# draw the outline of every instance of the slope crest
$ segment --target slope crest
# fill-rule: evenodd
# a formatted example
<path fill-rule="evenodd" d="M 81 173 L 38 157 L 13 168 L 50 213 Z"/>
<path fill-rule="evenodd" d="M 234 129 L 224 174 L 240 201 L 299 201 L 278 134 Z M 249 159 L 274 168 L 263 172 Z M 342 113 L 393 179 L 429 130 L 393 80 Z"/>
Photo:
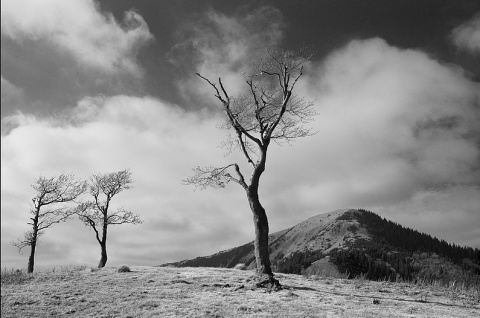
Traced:
<path fill-rule="evenodd" d="M 334 249 L 338 249 L 347 248 L 359 239 L 367 240 L 371 239 L 367 231 L 358 221 L 353 215 L 359 211 L 352 209 L 343 209 L 316 215 L 290 228 L 273 233 L 269 235 L 270 257 L 272 261 L 272 266 L 278 270 L 278 264 L 284 260 L 290 258 L 299 253 L 309 253 L 318 256 L 315 260 L 321 259 L 321 255 L 325 254 Z M 253 241 L 244 245 L 216 253 L 209 256 L 198 257 L 190 260 L 185 260 L 175 263 L 164 264 L 164 266 L 195 267 L 201 266 L 216 267 L 224 267 L 231 268 L 240 263 L 245 265 L 247 269 L 255 269 Z"/>

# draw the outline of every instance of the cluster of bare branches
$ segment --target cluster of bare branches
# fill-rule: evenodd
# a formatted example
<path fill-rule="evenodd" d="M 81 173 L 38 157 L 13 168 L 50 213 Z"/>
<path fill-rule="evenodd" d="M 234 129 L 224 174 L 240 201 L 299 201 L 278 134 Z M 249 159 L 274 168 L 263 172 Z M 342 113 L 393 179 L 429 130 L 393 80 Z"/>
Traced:
<path fill-rule="evenodd" d="M 38 237 L 44 233 L 42 232 L 54 224 L 66 221 L 70 216 L 74 214 L 74 210 L 65 206 L 44 208 L 41 210 L 43 206 L 51 206 L 58 203 L 64 203 L 72 201 L 85 192 L 86 188 L 86 183 L 75 178 L 74 174 L 62 174 L 57 178 L 53 177 L 51 178 L 39 177 L 31 187 L 37 191 L 37 195 L 32 199 L 33 207 L 30 211 L 32 215 L 28 224 L 33 226 L 34 229 L 25 234 L 25 239 L 14 244 L 21 250 L 24 247 L 29 246 L 34 236 Z"/>
<path fill-rule="evenodd" d="M 256 169 L 261 157 L 266 151 L 271 141 L 281 144 L 290 142 L 295 139 L 312 135 L 311 129 L 303 126 L 313 119 L 316 114 L 312 103 L 294 95 L 293 91 L 303 73 L 305 65 L 314 54 L 305 49 L 294 51 L 287 51 L 276 48 L 267 48 L 267 56 L 252 66 L 250 73 L 243 74 L 247 88 L 247 92 L 239 96 L 230 96 L 222 82 L 220 77 L 217 84 L 197 73 L 199 77 L 205 81 L 213 88 L 215 97 L 221 102 L 227 120 L 219 128 L 234 130 L 233 134 L 229 133 L 226 140 L 220 145 L 227 149 L 227 155 L 234 150 L 240 150 L 249 164 Z M 208 166 L 194 168 L 194 176 L 184 180 L 184 184 L 192 184 L 203 189 L 209 186 L 216 188 L 223 187 L 230 181 L 234 181 L 245 187 L 245 177 L 241 174 L 237 164 L 232 164 L 222 167 L 216 167 Z M 238 177 L 234 178 L 227 170 L 230 166 L 234 168 Z"/>
<path fill-rule="evenodd" d="M 106 242 L 107 226 L 111 224 L 121 224 L 128 223 L 137 224 L 142 222 L 138 215 L 119 207 L 114 213 L 109 213 L 110 202 L 113 196 L 124 190 L 131 188 L 131 173 L 128 169 L 113 173 L 93 175 L 89 184 L 85 181 L 76 178 L 74 174 L 62 174 L 57 177 L 46 178 L 42 176 L 36 179 L 32 187 L 37 194 L 32 198 L 33 206 L 30 211 L 31 215 L 29 224 L 33 228 L 26 232 L 23 238 L 13 243 L 20 251 L 27 246 L 31 249 L 27 268 L 27 272 L 33 272 L 35 252 L 40 238 L 46 230 L 54 224 L 67 221 L 72 215 L 78 215 L 81 221 L 93 229 L 102 248 L 103 267 L 106 262 Z M 75 201 L 88 190 L 95 200 L 79 202 Z M 100 194 L 105 194 L 106 200 L 100 200 Z M 98 227 L 102 229 L 101 239 L 100 239 Z"/>
<path fill-rule="evenodd" d="M 112 212 L 110 209 L 110 203 L 113 197 L 123 191 L 131 188 L 133 183 L 130 170 L 123 170 L 118 172 L 103 174 L 96 174 L 91 177 L 91 182 L 89 186 L 89 191 L 94 200 L 84 202 L 77 207 L 76 213 L 81 221 L 88 227 L 93 229 L 97 241 L 100 245 L 101 249 L 101 258 L 98 267 L 104 267 L 107 261 L 106 243 L 107 239 L 107 229 L 109 225 L 116 225 L 128 223 L 131 224 L 140 224 L 142 221 L 139 216 L 130 211 L 126 210 L 122 207 Z"/>
<path fill-rule="evenodd" d="M 247 185 L 238 165 L 239 164 L 234 163 L 223 167 L 215 167 L 211 166 L 203 167 L 198 166 L 192 170 L 195 172 L 194 176 L 188 178 L 182 181 L 185 184 L 193 184 L 197 187 L 203 190 L 208 187 L 217 188 L 224 188 L 231 180 L 239 184 L 246 189 Z M 234 178 L 228 171 L 229 167 L 234 167 L 238 177 Z"/>
<path fill-rule="evenodd" d="M 65 205 L 59 207 L 54 205 L 73 201 L 86 191 L 86 182 L 78 179 L 72 174 L 62 174 L 58 177 L 53 177 L 49 178 L 43 177 L 39 177 L 31 187 L 36 191 L 36 196 L 32 199 L 33 207 L 30 211 L 31 216 L 28 224 L 32 226 L 32 229 L 26 232 L 23 238 L 13 243 L 20 251 L 27 246 L 31 246 L 31 251 L 27 267 L 27 272 L 33 272 L 35 250 L 40 236 L 43 235 L 45 230 L 56 223 L 65 222 L 69 217 L 75 213 L 73 209 Z"/>
<path fill-rule="evenodd" d="M 113 212 L 109 211 L 111 201 L 113 197 L 123 191 L 131 188 L 133 183 L 130 170 L 123 170 L 118 172 L 103 174 L 96 174 L 91 177 L 89 187 L 89 191 L 94 200 L 84 202 L 79 205 L 75 212 L 79 215 L 81 221 L 90 226 L 96 231 L 97 225 L 110 224 L 118 224 L 131 223 L 136 224 L 141 223 L 140 218 L 136 215 L 122 207 Z"/>

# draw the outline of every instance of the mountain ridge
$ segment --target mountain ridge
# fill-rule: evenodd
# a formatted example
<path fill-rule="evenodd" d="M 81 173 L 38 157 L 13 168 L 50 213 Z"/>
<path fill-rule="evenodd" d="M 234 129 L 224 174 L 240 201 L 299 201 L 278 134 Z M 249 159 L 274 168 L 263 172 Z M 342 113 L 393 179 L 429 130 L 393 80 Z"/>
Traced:
<path fill-rule="evenodd" d="M 301 274 L 320 274 L 327 269 L 332 276 L 345 275 L 351 277 L 363 275 L 370 279 L 413 279 L 420 274 L 430 279 L 443 278 L 472 273 L 474 279 L 480 280 L 480 250 L 457 246 L 385 219 L 370 211 L 362 209 L 341 209 L 313 216 L 289 228 L 269 234 L 270 257 L 273 270 L 277 272 Z M 247 269 L 255 268 L 253 241 L 249 243 L 207 256 L 160 265 L 161 266 L 194 267 L 224 267 L 231 268 L 237 266 Z"/>

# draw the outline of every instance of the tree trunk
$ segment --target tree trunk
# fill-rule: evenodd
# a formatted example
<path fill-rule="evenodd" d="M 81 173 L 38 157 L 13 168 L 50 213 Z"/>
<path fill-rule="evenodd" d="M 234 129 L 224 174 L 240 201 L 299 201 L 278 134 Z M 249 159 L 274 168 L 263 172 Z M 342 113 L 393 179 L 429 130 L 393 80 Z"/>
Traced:
<path fill-rule="evenodd" d="M 255 238 L 254 243 L 256 264 L 257 270 L 257 276 L 266 275 L 273 276 L 270 262 L 269 253 L 268 238 L 269 230 L 268 221 L 265 210 L 260 203 L 258 197 L 250 196 L 248 198 L 253 215 L 253 219 L 255 230 Z"/>
<path fill-rule="evenodd" d="M 274 277 L 271 267 L 269 248 L 269 229 L 267 216 L 265 210 L 260 202 L 258 192 L 260 178 L 265 169 L 267 150 L 269 142 L 268 139 L 260 149 L 261 153 L 260 158 L 255 167 L 250 180 L 251 181 L 249 186 L 244 186 L 253 216 L 255 230 L 254 251 L 256 262 L 256 274 L 257 278 L 256 287 L 266 287 L 269 289 L 280 289 L 281 287 L 280 283 Z"/>
<path fill-rule="evenodd" d="M 32 273 L 34 270 L 34 260 L 36 245 L 36 239 L 33 239 L 31 243 L 31 250 L 28 262 L 27 271 L 28 273 Z"/>
<path fill-rule="evenodd" d="M 31 250 L 28 262 L 27 271 L 27 273 L 33 273 L 34 269 L 35 254 L 37 242 L 38 234 L 38 218 L 39 208 L 37 209 L 37 213 L 33 221 L 33 226 L 32 235 L 30 239 L 30 244 Z"/>
<path fill-rule="evenodd" d="M 107 237 L 108 221 L 107 217 L 108 201 L 107 203 L 107 207 L 103 213 L 104 215 L 102 230 L 102 238 L 101 242 L 99 239 L 99 241 L 101 248 L 101 258 L 99 263 L 98 268 L 103 268 L 105 265 L 107 261 L 107 253 L 106 249 Z"/>
<path fill-rule="evenodd" d="M 101 257 L 100 261 L 98 265 L 98 268 L 102 268 L 106 265 L 107 259 L 106 242 L 104 242 L 100 244 L 101 248 Z"/>
<path fill-rule="evenodd" d="M 279 282 L 274 277 L 271 267 L 269 248 L 269 240 L 268 236 L 269 232 L 268 219 L 265 210 L 259 201 L 257 189 L 250 189 L 247 193 L 248 200 L 252 211 L 255 230 L 254 251 L 256 263 L 257 287 L 266 287 L 270 289 L 279 289 L 281 286 Z"/>

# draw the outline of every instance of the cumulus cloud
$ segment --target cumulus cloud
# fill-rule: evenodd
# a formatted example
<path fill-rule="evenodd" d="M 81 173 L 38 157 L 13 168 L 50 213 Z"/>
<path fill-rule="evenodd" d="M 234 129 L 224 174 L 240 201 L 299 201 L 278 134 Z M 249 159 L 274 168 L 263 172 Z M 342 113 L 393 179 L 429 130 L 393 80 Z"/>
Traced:
<path fill-rule="evenodd" d="M 471 51 L 475 53 L 480 53 L 480 12 L 474 16 L 468 21 L 460 25 L 453 30 L 451 35 L 454 43 L 457 47 L 463 49 Z"/>
<path fill-rule="evenodd" d="M 203 14 L 198 16 L 196 21 L 186 25 L 178 33 L 178 43 L 169 54 L 171 62 L 182 67 L 187 70 L 189 75 L 197 72 L 213 81 L 221 77 L 222 81 L 232 94 L 238 93 L 244 86 L 244 81 L 239 74 L 253 63 L 260 55 L 264 53 L 267 46 L 277 46 L 282 39 L 284 26 L 282 14 L 279 10 L 268 6 L 264 6 L 252 12 L 246 13 L 241 12 L 230 16 L 210 10 Z M 210 100 L 211 92 L 208 86 L 196 77 L 189 76 L 179 81 L 178 85 L 185 97 L 200 96 Z"/>
<path fill-rule="evenodd" d="M 111 13 L 101 13 L 97 3 L 92 0 L 75 0 L 71 1 L 51 0 L 42 1 L 34 0 L 7 0 L 1 2 L 1 25 L 2 35 L 20 43 L 27 40 L 40 41 L 46 41 L 56 46 L 60 50 L 69 54 L 83 67 L 100 70 L 109 73 L 125 72 L 141 77 L 142 71 L 136 60 L 137 51 L 153 38 L 145 21 L 139 14 L 133 11 L 126 12 L 122 24 L 118 23 Z"/>

